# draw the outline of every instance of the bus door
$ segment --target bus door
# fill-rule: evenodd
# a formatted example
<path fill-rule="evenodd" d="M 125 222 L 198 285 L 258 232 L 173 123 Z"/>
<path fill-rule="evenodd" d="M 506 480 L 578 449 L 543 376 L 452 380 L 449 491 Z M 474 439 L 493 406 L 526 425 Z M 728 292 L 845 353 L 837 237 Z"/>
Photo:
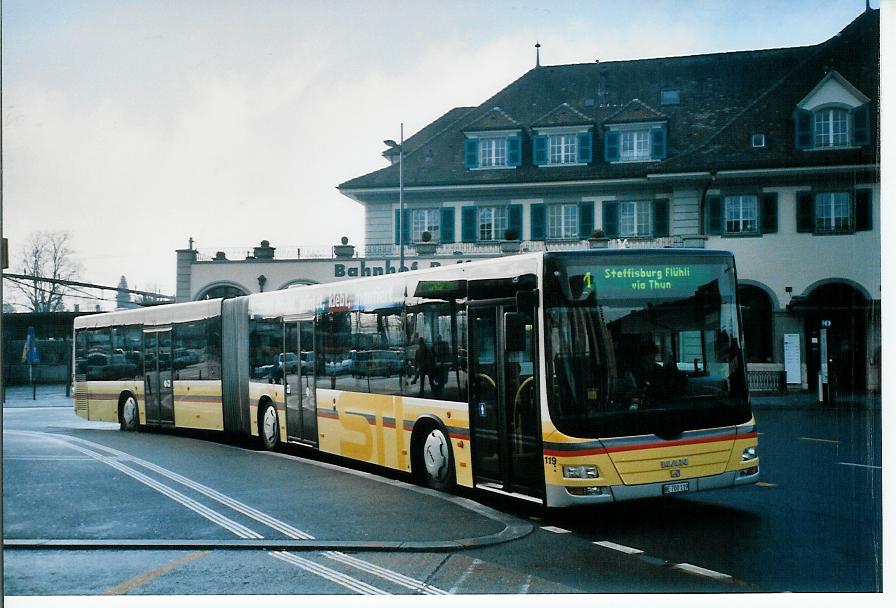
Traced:
<path fill-rule="evenodd" d="M 143 337 L 144 341 L 144 394 L 146 417 L 146 423 L 150 426 L 174 426 L 172 333 L 170 327 L 160 328 L 144 329 Z"/>
<path fill-rule="evenodd" d="M 285 367 L 283 376 L 285 385 L 287 434 L 289 440 L 313 445 L 317 444 L 317 433 L 315 379 L 314 324 L 313 317 L 308 319 L 290 320 L 285 322 L 286 353 L 284 363 Z"/>
<path fill-rule="evenodd" d="M 513 299 L 504 303 L 470 304 L 469 312 L 470 382 L 470 417 L 474 483 L 479 487 L 541 499 L 544 491 L 540 419 L 536 373 L 537 367 L 534 310 L 518 310 Z"/>

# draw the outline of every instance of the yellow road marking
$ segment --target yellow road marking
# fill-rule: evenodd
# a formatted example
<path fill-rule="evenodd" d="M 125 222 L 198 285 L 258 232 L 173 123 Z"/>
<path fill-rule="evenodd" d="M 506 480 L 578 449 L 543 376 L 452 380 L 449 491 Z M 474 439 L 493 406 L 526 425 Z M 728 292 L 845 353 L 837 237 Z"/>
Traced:
<path fill-rule="evenodd" d="M 179 559 L 160 566 L 130 579 L 103 592 L 102 595 L 123 595 L 128 593 L 132 590 L 160 577 L 194 560 L 204 557 L 210 553 L 209 551 L 198 551 L 187 555 Z"/>
<path fill-rule="evenodd" d="M 819 438 L 803 437 L 798 438 L 801 440 L 818 442 L 834 444 L 839 444 L 838 440 L 823 439 Z"/>
<path fill-rule="evenodd" d="M 762 487 L 777 487 L 777 484 L 766 482 L 757 482 L 756 485 Z"/>

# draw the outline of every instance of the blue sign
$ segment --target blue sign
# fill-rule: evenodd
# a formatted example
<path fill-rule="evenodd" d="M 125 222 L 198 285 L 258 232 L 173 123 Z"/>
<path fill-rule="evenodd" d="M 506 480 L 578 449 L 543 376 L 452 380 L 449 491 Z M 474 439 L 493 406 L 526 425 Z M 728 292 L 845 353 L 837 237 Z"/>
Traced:
<path fill-rule="evenodd" d="M 31 365 L 40 364 L 40 359 L 39 352 L 37 348 L 37 341 L 33 327 L 29 327 L 22 355 L 22 362 Z"/>

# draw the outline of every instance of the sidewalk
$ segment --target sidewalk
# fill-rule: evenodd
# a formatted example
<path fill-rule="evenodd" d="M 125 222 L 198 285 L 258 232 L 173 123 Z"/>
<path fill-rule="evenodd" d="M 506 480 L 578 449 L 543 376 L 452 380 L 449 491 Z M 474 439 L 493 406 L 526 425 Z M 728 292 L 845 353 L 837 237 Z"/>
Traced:
<path fill-rule="evenodd" d="M 881 408 L 881 393 L 859 393 L 836 396 L 834 403 L 818 403 L 817 393 L 812 391 L 800 391 L 781 394 L 762 394 L 752 393 L 751 398 L 752 406 L 756 409 L 799 408 Z"/>
<path fill-rule="evenodd" d="M 36 386 L 36 399 L 32 398 L 33 394 L 32 387 L 28 385 L 5 386 L 5 400 L 3 404 L 3 408 L 53 407 L 73 408 L 73 397 L 66 397 L 66 386 L 62 384 L 42 384 Z"/>

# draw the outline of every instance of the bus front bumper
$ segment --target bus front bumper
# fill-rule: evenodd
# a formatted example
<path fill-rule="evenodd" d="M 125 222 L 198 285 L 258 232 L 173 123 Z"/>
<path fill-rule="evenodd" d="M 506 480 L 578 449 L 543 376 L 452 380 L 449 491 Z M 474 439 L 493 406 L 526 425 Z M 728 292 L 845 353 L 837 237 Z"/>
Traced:
<path fill-rule="evenodd" d="M 546 507 L 564 507 L 582 505 L 589 505 L 646 498 L 689 494 L 694 492 L 726 488 L 743 485 L 755 484 L 759 479 L 758 467 L 756 472 L 750 475 L 741 475 L 739 471 L 731 471 L 708 477 L 686 479 L 681 481 L 653 483 L 627 486 L 623 485 L 603 487 L 600 494 L 590 495 L 576 495 L 570 494 L 566 487 L 550 484 L 546 485 Z M 677 486 L 686 481 L 688 489 L 673 493 L 669 492 L 669 486 Z"/>

